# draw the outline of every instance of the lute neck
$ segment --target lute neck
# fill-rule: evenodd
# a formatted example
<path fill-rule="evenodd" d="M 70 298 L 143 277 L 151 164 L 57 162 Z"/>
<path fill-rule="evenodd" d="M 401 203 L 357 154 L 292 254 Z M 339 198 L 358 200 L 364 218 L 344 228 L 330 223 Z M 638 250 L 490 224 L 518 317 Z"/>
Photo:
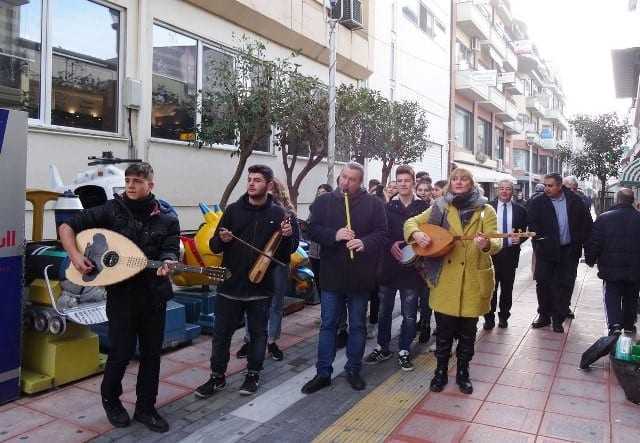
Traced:
<path fill-rule="evenodd" d="M 186 265 L 179 263 L 172 263 L 170 267 L 173 271 L 180 272 L 201 273 L 205 273 L 206 268 L 202 267 L 197 267 Z M 147 263 L 146 268 L 151 269 L 157 269 L 161 267 L 164 263 L 163 261 L 153 260 L 149 260 Z"/>

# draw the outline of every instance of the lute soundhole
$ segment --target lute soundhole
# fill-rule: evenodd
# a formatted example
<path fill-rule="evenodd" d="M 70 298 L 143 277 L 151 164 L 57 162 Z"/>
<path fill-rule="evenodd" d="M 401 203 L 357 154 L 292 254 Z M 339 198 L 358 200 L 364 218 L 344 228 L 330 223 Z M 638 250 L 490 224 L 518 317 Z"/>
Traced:
<path fill-rule="evenodd" d="M 112 267 L 116 266 L 119 261 L 119 256 L 117 252 L 113 251 L 109 251 L 104 255 L 103 260 L 103 264 L 107 267 Z"/>

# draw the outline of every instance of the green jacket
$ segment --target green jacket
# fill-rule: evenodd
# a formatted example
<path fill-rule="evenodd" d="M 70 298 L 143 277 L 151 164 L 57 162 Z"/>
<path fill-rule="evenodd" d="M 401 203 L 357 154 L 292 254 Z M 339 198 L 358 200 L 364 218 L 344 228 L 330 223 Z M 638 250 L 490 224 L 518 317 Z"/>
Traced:
<path fill-rule="evenodd" d="M 443 257 L 443 264 L 441 273 L 437 283 L 430 291 L 430 305 L 433 310 L 448 315 L 458 317 L 477 317 L 490 311 L 490 303 L 494 288 L 494 271 L 491 256 L 499 252 L 501 248 L 502 239 L 491 239 L 489 251 L 484 253 L 475 244 L 473 240 L 456 241 L 455 245 L 449 254 Z M 449 226 L 449 231 L 455 236 L 460 235 L 471 236 L 480 232 L 487 233 L 497 233 L 497 217 L 494 209 L 487 204 L 475 211 L 466 227 L 463 229 L 458 210 L 450 204 L 447 207 L 447 219 Z M 412 233 L 419 231 L 418 225 L 427 223 L 431 212 L 431 208 L 421 214 L 406 221 L 404 227 L 404 234 L 406 242 L 413 242 Z"/>

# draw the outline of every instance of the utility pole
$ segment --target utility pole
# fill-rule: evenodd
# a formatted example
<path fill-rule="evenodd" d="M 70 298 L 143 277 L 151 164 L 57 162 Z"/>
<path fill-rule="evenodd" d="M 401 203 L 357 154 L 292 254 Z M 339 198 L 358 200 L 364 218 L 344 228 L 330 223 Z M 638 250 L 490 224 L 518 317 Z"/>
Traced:
<path fill-rule="evenodd" d="M 529 171 L 528 178 L 529 184 L 528 182 L 529 188 L 529 199 L 533 194 L 533 189 L 532 185 L 533 181 L 533 145 L 536 140 L 538 135 L 537 132 L 533 132 L 527 131 L 526 136 L 527 143 L 529 150 Z"/>
<path fill-rule="evenodd" d="M 327 164 L 327 183 L 333 187 L 335 184 L 334 170 L 335 160 L 335 144 L 336 140 L 335 127 L 336 97 L 336 84 L 335 86 L 336 68 L 337 25 L 342 15 L 342 2 L 340 5 L 340 11 L 339 18 L 333 18 L 333 12 L 337 4 L 338 0 L 330 0 L 330 11 L 327 19 L 329 26 L 329 47 L 330 51 L 329 62 L 329 105 L 328 128 L 328 141 Z"/>

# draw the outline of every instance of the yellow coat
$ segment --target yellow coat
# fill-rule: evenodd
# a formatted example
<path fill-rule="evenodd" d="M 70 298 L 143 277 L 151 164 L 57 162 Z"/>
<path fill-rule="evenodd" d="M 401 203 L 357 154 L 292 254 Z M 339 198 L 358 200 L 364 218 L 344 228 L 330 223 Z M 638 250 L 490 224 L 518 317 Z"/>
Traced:
<path fill-rule="evenodd" d="M 502 239 L 491 239 L 489 252 L 483 252 L 475 245 L 474 240 L 456 241 L 455 246 L 450 253 L 443 257 L 442 269 L 437 283 L 430 291 L 430 305 L 433 310 L 448 315 L 458 317 L 477 317 L 490 311 L 490 303 L 495 284 L 494 279 L 494 270 L 491 257 L 501 250 Z M 449 230 L 454 235 L 461 235 L 470 236 L 480 232 L 492 233 L 497 231 L 497 218 L 495 210 L 487 204 L 482 208 L 477 208 L 467 226 L 463 229 L 458 210 L 453 205 L 447 205 Z M 404 226 L 404 235 L 407 243 L 413 233 L 419 231 L 418 225 L 427 223 L 431 212 L 431 208 L 423 213 L 407 220 Z"/>

